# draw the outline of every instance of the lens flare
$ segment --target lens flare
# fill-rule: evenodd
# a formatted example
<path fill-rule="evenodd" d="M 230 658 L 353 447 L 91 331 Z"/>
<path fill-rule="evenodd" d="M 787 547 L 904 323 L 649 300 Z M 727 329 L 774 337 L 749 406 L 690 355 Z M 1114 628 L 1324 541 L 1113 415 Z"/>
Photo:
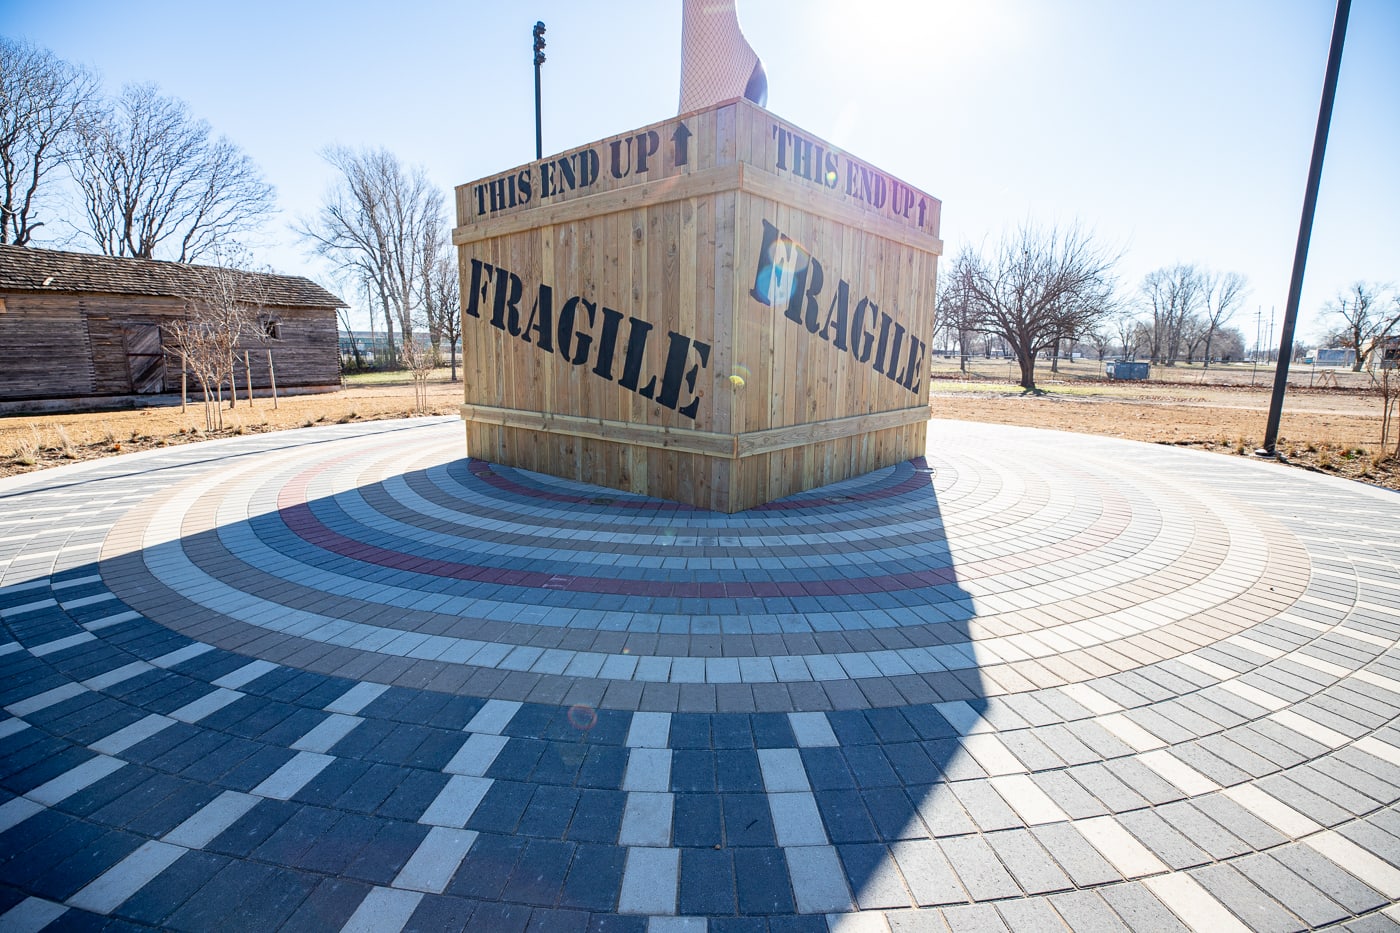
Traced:
<path fill-rule="evenodd" d="M 568 720 L 574 728 L 585 732 L 593 728 L 597 721 L 597 712 L 591 707 L 584 704 L 577 704 L 570 707 L 567 713 Z"/>

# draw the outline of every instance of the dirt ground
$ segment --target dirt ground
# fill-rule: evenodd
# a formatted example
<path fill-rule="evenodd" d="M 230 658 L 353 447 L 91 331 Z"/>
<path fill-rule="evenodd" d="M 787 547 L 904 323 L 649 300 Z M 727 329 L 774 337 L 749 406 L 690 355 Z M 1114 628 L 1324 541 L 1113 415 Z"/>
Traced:
<path fill-rule="evenodd" d="M 1200 448 L 1228 455 L 1251 455 L 1264 436 L 1272 377 L 1236 368 L 1204 372 L 1187 366 L 1144 383 L 1114 383 L 1103 380 L 1097 363 L 1061 364 L 1061 373 L 1037 372 L 1041 394 L 1028 395 L 1008 379 L 1005 362 L 979 361 L 968 376 L 959 372 L 956 361 L 936 361 L 931 394 L 932 416 L 1053 429 Z M 353 385 L 336 393 L 282 397 L 274 408 L 271 398 L 241 399 L 233 409 L 223 409 L 224 430 L 206 431 L 203 406 L 194 402 L 183 411 L 179 404 L 132 410 L 0 417 L 0 477 L 81 460 L 207 439 L 333 423 L 403 417 L 415 414 L 413 386 L 406 381 Z M 1289 464 L 1400 490 L 1400 461 L 1381 454 L 1381 400 L 1357 374 L 1343 374 L 1338 386 L 1308 388 L 1309 373 L 1303 372 L 1288 389 L 1277 450 Z M 454 414 L 461 402 L 461 385 L 448 382 L 445 371 L 431 382 L 427 414 Z"/>

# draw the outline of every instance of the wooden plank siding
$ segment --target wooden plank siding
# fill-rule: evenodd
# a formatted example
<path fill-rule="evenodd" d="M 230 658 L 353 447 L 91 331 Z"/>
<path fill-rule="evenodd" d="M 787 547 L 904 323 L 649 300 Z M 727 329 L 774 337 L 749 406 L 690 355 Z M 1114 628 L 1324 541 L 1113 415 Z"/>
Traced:
<path fill-rule="evenodd" d="M 456 188 L 465 355 L 464 415 L 468 454 L 500 463 L 732 513 L 922 454 L 928 410 L 927 345 L 932 341 L 940 205 L 937 200 L 793 127 L 747 101 L 733 101 L 556 155 Z M 776 270 L 804 288 L 794 299 L 781 289 L 759 293 L 760 270 L 769 254 L 784 256 Z M 595 175 L 564 170 L 597 165 Z"/>
<path fill-rule="evenodd" d="M 183 294 L 201 268 L 183 264 L 104 257 L 0 245 L 0 402 L 94 399 L 180 391 L 180 358 L 167 346 L 163 328 L 187 313 Z M 245 389 L 245 349 L 254 389 L 270 389 L 267 357 L 270 346 L 279 389 L 337 388 L 340 380 L 336 308 L 344 303 L 304 278 L 251 274 L 260 279 L 277 302 L 265 306 L 263 318 L 276 322 L 277 337 L 264 342 L 256 336 L 247 336 L 239 343 L 236 373 L 240 392 Z"/>
<path fill-rule="evenodd" d="M 130 362 L 132 325 L 158 328 L 184 315 L 184 301 L 146 296 L 4 294 L 7 311 L 0 315 L 0 401 L 116 396 L 142 394 L 142 386 L 133 384 Z M 270 388 L 266 351 L 270 345 L 279 389 L 339 386 L 338 327 L 334 309 L 269 308 L 267 313 L 277 320 L 280 337 L 265 346 L 259 339 L 240 340 L 236 370 L 240 391 L 245 379 L 243 351 L 248 351 L 254 389 Z M 180 359 L 165 347 L 164 377 L 152 391 L 177 392 L 180 388 Z"/>

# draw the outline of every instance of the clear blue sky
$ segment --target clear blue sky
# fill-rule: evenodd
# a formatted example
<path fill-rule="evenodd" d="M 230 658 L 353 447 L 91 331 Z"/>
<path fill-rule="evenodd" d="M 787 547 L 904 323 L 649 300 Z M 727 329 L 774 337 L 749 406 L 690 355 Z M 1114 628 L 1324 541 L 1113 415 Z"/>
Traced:
<path fill-rule="evenodd" d="M 1252 295 L 1235 322 L 1253 342 L 1255 308 L 1282 319 L 1333 16 L 1330 0 L 740 0 L 740 21 L 767 69 L 772 112 L 941 198 L 948 256 L 965 243 L 992 243 L 1003 229 L 1024 220 L 1081 221 L 1125 252 L 1120 272 L 1131 290 L 1150 269 L 1180 261 L 1248 275 Z M 332 176 L 317 153 L 330 143 L 387 147 L 445 189 L 531 160 L 534 141 L 530 26 L 539 18 L 548 24 L 543 106 L 545 152 L 560 151 L 665 118 L 677 110 L 680 0 L 506 3 L 281 0 L 221 4 L 148 0 L 0 0 L 0 32 L 32 41 L 99 72 L 112 92 L 128 81 L 154 81 L 248 151 L 277 189 L 281 213 L 270 225 L 255 258 L 280 270 L 331 280 L 289 234 L 290 221 L 313 214 Z M 1400 283 L 1400 1 L 1354 0 L 1303 299 L 1300 337 L 1317 335 L 1321 303 L 1357 279 Z"/>

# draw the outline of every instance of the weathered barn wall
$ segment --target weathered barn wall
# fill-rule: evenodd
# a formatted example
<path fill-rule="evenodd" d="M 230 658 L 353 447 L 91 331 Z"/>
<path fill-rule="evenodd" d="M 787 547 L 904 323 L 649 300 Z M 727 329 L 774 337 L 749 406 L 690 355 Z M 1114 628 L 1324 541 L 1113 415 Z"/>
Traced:
<path fill-rule="evenodd" d="M 246 378 L 243 350 L 247 349 L 254 388 L 269 388 L 267 352 L 271 348 L 278 388 L 292 389 L 339 385 L 338 325 L 334 308 L 343 306 L 340 300 L 305 278 L 4 245 L 0 247 L 0 404 L 29 401 L 90 400 L 180 391 L 181 360 L 170 344 L 166 326 L 186 315 L 189 295 L 198 294 L 211 273 L 230 277 L 230 284 L 257 294 L 260 319 L 277 322 L 275 339 L 262 340 L 255 333 L 240 340 L 237 379 L 241 390 Z"/>
<path fill-rule="evenodd" d="M 184 314 L 184 301 L 147 296 L 12 294 L 3 295 L 6 309 L 0 316 L 0 400 L 39 399 L 174 392 L 180 390 L 180 359 L 164 347 L 159 327 Z M 280 339 L 270 341 L 279 388 L 339 385 L 336 317 L 332 310 L 272 308 L 267 310 L 278 320 Z M 254 388 L 269 388 L 266 346 L 256 339 L 244 339 L 239 345 L 237 372 L 240 388 L 244 381 L 243 348 L 249 351 Z"/>

